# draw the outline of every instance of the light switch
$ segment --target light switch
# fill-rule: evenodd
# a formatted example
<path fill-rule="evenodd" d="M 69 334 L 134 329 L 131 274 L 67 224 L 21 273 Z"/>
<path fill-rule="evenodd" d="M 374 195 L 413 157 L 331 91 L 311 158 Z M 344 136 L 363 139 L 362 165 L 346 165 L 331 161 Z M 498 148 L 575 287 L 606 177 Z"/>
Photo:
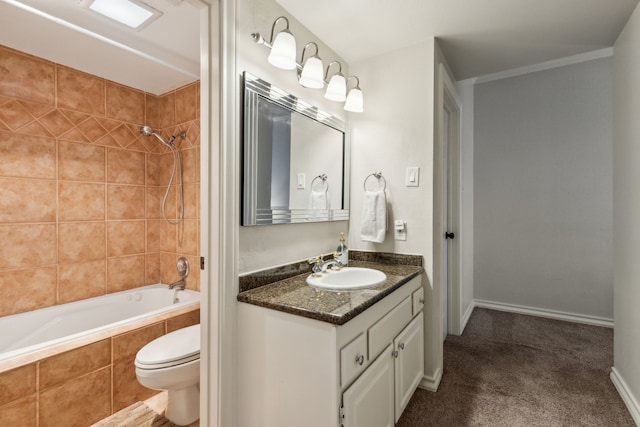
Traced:
<path fill-rule="evenodd" d="M 305 189 L 305 174 L 303 173 L 298 173 L 297 176 L 297 189 Z"/>
<path fill-rule="evenodd" d="M 418 167 L 408 167 L 406 171 L 406 186 L 409 187 L 418 187 L 419 185 L 419 176 L 420 168 Z"/>

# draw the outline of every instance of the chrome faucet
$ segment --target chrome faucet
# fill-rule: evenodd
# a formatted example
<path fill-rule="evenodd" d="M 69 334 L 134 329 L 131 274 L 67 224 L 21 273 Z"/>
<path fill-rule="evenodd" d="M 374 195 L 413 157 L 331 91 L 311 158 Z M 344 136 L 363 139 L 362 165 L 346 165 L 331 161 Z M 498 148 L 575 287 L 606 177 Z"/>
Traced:
<path fill-rule="evenodd" d="M 309 264 L 313 264 L 312 272 L 316 275 L 320 275 L 322 273 L 327 271 L 327 269 L 335 270 L 338 271 L 345 266 L 337 259 L 340 254 L 334 253 L 332 259 L 323 260 L 321 256 L 314 258 L 309 259 L 308 262 Z"/>
<path fill-rule="evenodd" d="M 186 282 L 185 279 L 181 279 L 169 285 L 168 286 L 168 287 L 170 290 L 175 289 L 181 290 L 185 290 L 186 286 Z"/>

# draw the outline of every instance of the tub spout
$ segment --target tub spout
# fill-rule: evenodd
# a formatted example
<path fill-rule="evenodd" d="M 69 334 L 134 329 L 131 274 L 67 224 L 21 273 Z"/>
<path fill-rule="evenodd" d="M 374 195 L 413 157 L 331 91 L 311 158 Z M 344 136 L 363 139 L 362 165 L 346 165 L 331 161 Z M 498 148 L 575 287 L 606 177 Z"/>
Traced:
<path fill-rule="evenodd" d="M 186 286 L 186 282 L 184 279 L 180 279 L 180 280 L 168 285 L 169 289 L 175 289 L 184 290 Z"/>

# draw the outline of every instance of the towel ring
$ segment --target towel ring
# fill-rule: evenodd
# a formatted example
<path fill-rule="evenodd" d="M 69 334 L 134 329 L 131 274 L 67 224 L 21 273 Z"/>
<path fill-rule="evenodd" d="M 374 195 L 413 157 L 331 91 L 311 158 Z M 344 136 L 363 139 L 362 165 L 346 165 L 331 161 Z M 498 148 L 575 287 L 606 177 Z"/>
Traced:
<path fill-rule="evenodd" d="M 386 181 L 384 177 L 382 176 L 382 172 L 378 171 L 367 176 L 364 181 L 363 186 L 365 191 L 367 191 L 366 185 L 369 178 L 374 177 L 378 180 L 378 182 L 381 178 L 383 182 L 383 188 L 380 190 L 385 192 L 386 188 Z"/>
<path fill-rule="evenodd" d="M 326 174 L 322 174 L 315 177 L 314 178 L 311 183 L 311 189 L 313 192 L 313 186 L 316 181 L 316 180 L 320 179 L 325 185 L 324 193 L 325 192 L 327 192 L 329 188 L 329 187 Z"/>

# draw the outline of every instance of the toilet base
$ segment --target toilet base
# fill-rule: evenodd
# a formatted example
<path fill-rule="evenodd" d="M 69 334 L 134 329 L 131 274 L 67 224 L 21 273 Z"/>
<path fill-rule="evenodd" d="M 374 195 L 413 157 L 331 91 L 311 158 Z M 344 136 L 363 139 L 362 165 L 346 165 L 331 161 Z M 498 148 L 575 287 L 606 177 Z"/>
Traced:
<path fill-rule="evenodd" d="M 182 426 L 188 425 L 199 419 L 199 401 L 200 397 L 199 388 L 199 384 L 193 386 L 177 390 L 168 390 L 167 405 L 165 416 L 167 419 L 177 425 Z"/>

